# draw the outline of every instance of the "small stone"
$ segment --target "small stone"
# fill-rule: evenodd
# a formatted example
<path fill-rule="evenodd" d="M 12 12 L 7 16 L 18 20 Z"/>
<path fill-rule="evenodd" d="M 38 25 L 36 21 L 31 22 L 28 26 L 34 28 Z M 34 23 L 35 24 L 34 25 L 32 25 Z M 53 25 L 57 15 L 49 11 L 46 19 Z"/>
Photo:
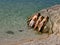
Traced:
<path fill-rule="evenodd" d="M 14 32 L 12 31 L 8 31 L 5 33 L 10 34 L 14 34 Z"/>
<path fill-rule="evenodd" d="M 23 32 L 25 30 L 18 30 L 19 32 Z"/>

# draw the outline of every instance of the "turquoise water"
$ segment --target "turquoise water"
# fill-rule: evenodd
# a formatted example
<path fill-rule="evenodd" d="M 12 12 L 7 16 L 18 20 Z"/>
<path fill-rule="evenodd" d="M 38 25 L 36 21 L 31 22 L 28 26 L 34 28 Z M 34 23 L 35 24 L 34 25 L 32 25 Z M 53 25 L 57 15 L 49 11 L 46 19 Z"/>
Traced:
<path fill-rule="evenodd" d="M 12 39 L 13 38 L 17 39 L 20 38 L 18 39 L 30 38 L 41 37 L 37 34 L 34 34 L 37 32 L 33 31 L 33 29 L 28 29 L 26 22 L 27 21 L 27 17 L 35 13 L 36 12 L 37 12 L 42 9 L 45 8 L 52 6 L 56 4 L 60 4 L 60 0 L 0 0 L 0 38 L 7 38 Z M 10 34 L 6 33 L 7 31 L 11 31 L 15 34 Z M 22 32 L 18 31 L 20 30 L 24 30 Z"/>

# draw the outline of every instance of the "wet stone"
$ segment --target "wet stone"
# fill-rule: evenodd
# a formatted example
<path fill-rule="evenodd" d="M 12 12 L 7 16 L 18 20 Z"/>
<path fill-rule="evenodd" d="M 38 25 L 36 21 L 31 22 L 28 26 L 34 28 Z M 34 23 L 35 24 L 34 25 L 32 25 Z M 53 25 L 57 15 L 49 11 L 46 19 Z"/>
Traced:
<path fill-rule="evenodd" d="M 18 30 L 19 32 L 23 32 L 25 30 Z"/>
<path fill-rule="evenodd" d="M 12 31 L 8 31 L 5 33 L 10 34 L 14 34 L 14 32 Z"/>

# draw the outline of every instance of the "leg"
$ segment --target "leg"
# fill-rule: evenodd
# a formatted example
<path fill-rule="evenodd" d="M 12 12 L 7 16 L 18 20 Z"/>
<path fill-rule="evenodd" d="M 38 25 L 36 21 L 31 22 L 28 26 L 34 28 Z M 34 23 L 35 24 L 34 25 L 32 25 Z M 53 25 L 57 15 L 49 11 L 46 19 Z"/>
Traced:
<path fill-rule="evenodd" d="M 43 26 L 43 23 L 40 23 L 38 26 L 38 31 L 39 33 L 42 28 Z"/>

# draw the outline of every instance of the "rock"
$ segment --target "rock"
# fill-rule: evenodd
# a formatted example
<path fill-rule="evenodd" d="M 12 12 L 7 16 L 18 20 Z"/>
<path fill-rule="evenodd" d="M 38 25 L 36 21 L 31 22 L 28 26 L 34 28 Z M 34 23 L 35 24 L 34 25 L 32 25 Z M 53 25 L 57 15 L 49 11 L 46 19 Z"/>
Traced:
<path fill-rule="evenodd" d="M 18 30 L 19 32 L 23 32 L 25 30 Z"/>
<path fill-rule="evenodd" d="M 8 31 L 5 33 L 10 34 L 14 34 L 14 32 L 12 31 Z"/>

